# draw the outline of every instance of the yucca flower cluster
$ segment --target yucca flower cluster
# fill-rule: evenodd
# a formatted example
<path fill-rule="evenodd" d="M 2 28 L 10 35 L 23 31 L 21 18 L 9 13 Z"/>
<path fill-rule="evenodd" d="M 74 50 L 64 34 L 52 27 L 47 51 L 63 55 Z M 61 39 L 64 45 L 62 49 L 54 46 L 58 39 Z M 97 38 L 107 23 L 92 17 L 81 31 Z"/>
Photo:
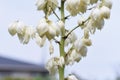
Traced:
<path fill-rule="evenodd" d="M 90 35 L 95 34 L 96 30 L 102 30 L 105 22 L 105 19 L 109 19 L 110 17 L 110 11 L 112 7 L 112 2 L 109 0 L 59 0 L 38 0 L 36 4 L 38 12 L 39 11 L 43 11 L 45 15 L 42 19 L 41 19 L 36 27 L 32 27 L 27 25 L 20 21 L 16 21 L 11 24 L 10 25 L 8 29 L 9 32 L 12 36 L 17 35 L 19 39 L 22 44 L 28 44 L 29 40 L 31 39 L 35 39 L 36 43 L 41 47 L 43 47 L 46 41 L 49 41 L 49 51 L 51 56 L 54 52 L 54 45 L 51 43 L 55 42 L 59 44 L 59 48 L 60 52 L 59 51 L 60 56 L 52 57 L 48 61 L 46 65 L 46 69 L 51 73 L 49 74 L 54 74 L 59 73 L 59 80 L 65 80 L 63 79 L 70 80 L 78 80 L 74 75 L 70 75 L 65 78 L 64 76 L 64 72 L 65 66 L 72 65 L 76 62 L 78 62 L 84 57 L 87 55 L 88 47 L 92 45 L 92 40 L 90 39 Z M 74 28 L 70 30 L 65 27 L 67 25 L 65 22 L 71 15 L 73 19 L 74 16 L 80 16 L 77 26 L 73 27 Z M 80 28 L 83 30 L 83 36 L 80 38 L 79 39 L 74 31 L 74 30 Z M 57 18 L 56 22 L 48 18 L 52 14 L 55 15 L 56 19 Z M 58 13 L 60 12 L 61 16 L 58 16 L 57 13 Z M 89 9 L 89 14 L 90 15 L 86 14 Z M 60 11 L 58 12 L 56 12 L 56 9 Z M 87 15 L 87 17 L 84 17 L 84 15 Z M 66 15 L 67 11 L 69 14 Z M 64 49 L 67 47 L 67 50 Z"/>

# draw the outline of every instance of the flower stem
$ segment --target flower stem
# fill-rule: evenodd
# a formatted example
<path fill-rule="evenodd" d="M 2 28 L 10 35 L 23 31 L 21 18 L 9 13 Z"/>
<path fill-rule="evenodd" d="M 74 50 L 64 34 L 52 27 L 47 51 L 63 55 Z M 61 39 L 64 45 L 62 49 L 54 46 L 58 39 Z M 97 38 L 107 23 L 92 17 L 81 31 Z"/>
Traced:
<path fill-rule="evenodd" d="M 65 54 L 64 49 L 64 45 L 65 39 L 62 37 L 65 36 L 65 27 L 62 31 L 62 34 L 60 43 L 59 48 L 60 52 L 60 56 L 63 56 L 64 58 Z M 65 21 L 64 16 L 65 18 L 64 11 L 64 0 L 61 0 L 61 19 L 65 24 Z M 61 67 L 59 67 L 59 80 L 64 80 L 64 70 L 65 66 Z"/>

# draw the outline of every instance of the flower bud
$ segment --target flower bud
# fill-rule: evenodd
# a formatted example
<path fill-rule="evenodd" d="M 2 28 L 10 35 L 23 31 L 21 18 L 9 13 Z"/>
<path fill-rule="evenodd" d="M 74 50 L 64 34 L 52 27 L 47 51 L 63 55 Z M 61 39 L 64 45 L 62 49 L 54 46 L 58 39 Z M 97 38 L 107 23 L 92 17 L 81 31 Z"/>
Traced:
<path fill-rule="evenodd" d="M 17 27 L 17 21 L 16 21 L 11 24 L 10 25 L 8 29 L 9 33 L 13 36 L 17 33 L 16 29 Z"/>
<path fill-rule="evenodd" d="M 49 50 L 50 54 L 53 54 L 54 52 L 54 48 L 51 42 L 50 41 Z"/>
<path fill-rule="evenodd" d="M 82 38 L 82 40 L 81 40 L 85 46 L 91 46 L 92 44 L 91 40 L 90 39 Z"/>

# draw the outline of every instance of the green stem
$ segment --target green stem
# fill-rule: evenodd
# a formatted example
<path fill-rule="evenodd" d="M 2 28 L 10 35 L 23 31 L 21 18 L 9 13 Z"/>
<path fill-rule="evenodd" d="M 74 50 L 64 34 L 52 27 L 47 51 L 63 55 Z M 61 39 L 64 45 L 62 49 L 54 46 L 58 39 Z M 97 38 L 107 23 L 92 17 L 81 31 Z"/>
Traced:
<path fill-rule="evenodd" d="M 60 56 L 63 56 L 64 58 L 65 54 L 64 49 L 64 45 L 65 39 L 62 37 L 65 36 L 65 27 L 62 31 L 61 39 L 59 47 L 60 52 Z M 65 24 L 65 20 L 64 17 L 65 19 L 64 10 L 64 0 L 61 0 L 61 19 Z M 64 80 L 64 70 L 65 66 L 61 67 L 59 67 L 59 80 Z"/>

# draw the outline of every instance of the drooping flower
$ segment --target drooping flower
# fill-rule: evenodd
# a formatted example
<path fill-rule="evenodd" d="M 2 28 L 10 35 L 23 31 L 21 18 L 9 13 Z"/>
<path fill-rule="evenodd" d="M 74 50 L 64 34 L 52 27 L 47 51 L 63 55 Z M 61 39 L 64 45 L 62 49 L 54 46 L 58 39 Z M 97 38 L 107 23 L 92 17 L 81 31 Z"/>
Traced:
<path fill-rule="evenodd" d="M 100 9 L 101 15 L 103 18 L 108 19 L 110 18 L 110 9 L 108 7 L 104 6 L 103 5 Z"/>
<path fill-rule="evenodd" d="M 40 36 L 40 37 L 45 36 L 49 39 L 47 40 L 50 40 L 54 38 L 55 36 L 59 36 L 60 34 L 60 27 L 56 26 L 58 25 L 52 21 L 48 20 L 47 21 L 44 17 L 43 19 L 41 19 L 36 29 L 37 29 L 37 31 Z"/>
<path fill-rule="evenodd" d="M 79 39 L 75 41 L 73 46 L 77 53 L 81 54 L 82 57 L 83 55 L 83 57 L 87 55 L 87 47 L 85 46 L 90 46 L 92 44 L 91 41 L 92 40 L 86 39 L 82 38 L 84 39 Z"/>
<path fill-rule="evenodd" d="M 9 25 L 8 29 L 9 33 L 13 36 L 18 32 L 16 31 L 17 25 L 17 21 L 13 22 L 13 23 Z"/>
<path fill-rule="evenodd" d="M 54 57 L 50 59 L 49 59 L 46 65 L 46 69 L 48 70 L 50 74 L 54 74 L 58 71 L 58 67 L 63 67 L 64 63 L 65 65 L 64 58 L 62 57 Z"/>
<path fill-rule="evenodd" d="M 58 6 L 58 0 L 38 0 L 36 4 L 38 10 L 43 10 L 45 14 L 49 14 L 50 15 L 53 9 L 54 11 Z"/>
<path fill-rule="evenodd" d="M 80 54 L 74 49 L 70 49 L 66 55 L 65 60 L 66 65 L 70 65 L 69 64 L 71 65 L 75 62 L 79 62 L 82 57 L 81 54 Z"/>
<path fill-rule="evenodd" d="M 40 20 L 38 25 L 36 29 L 38 33 L 41 37 L 45 35 L 49 28 L 49 26 L 46 19 L 44 18 Z"/>
<path fill-rule="evenodd" d="M 78 10 L 80 11 L 78 12 L 85 13 L 87 9 L 87 5 L 89 4 L 89 0 L 80 0 L 80 3 L 78 8 L 80 8 Z"/>
<path fill-rule="evenodd" d="M 80 0 L 66 0 L 66 8 L 70 13 L 73 17 L 74 16 L 78 14 L 79 12 L 78 8 L 79 9 Z"/>
<path fill-rule="evenodd" d="M 65 46 L 66 46 L 71 43 L 74 43 L 77 38 L 76 34 L 73 32 L 70 34 L 69 35 L 66 39 L 65 42 Z M 69 31 L 67 31 L 66 33 L 67 35 Z"/>
<path fill-rule="evenodd" d="M 99 8 L 95 8 L 92 12 L 90 17 L 92 17 L 90 18 L 94 21 L 93 22 L 98 20 L 99 21 L 102 17 L 100 12 L 101 12 Z"/>
<path fill-rule="evenodd" d="M 45 43 L 46 39 L 46 36 L 40 37 L 39 34 L 36 33 L 35 37 L 36 41 L 37 44 L 41 47 L 43 47 Z"/>
<path fill-rule="evenodd" d="M 35 30 L 33 27 L 26 27 L 25 34 L 24 34 L 22 43 L 25 44 L 27 44 L 29 42 L 30 38 L 34 38 L 35 36 L 36 31 Z"/>
<path fill-rule="evenodd" d="M 27 27 L 23 22 L 19 21 L 17 21 L 17 26 L 16 30 L 18 34 L 23 35 L 25 34 L 26 27 Z"/>
<path fill-rule="evenodd" d="M 110 10 L 112 8 L 112 4 L 111 0 L 103 0 L 102 5 L 108 7 Z"/>

